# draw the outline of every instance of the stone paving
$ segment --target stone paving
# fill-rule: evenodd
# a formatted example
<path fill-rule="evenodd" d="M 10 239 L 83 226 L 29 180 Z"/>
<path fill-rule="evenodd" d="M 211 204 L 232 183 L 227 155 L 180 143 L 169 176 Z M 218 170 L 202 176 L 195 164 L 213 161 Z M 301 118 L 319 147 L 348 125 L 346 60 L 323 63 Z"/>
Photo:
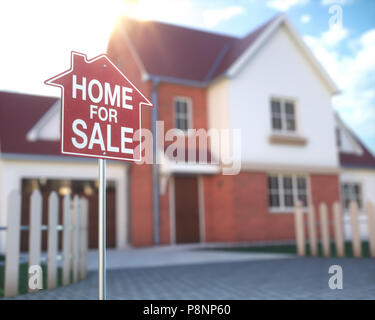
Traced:
<path fill-rule="evenodd" d="M 202 250 L 203 249 L 222 247 L 228 246 L 228 244 L 187 244 L 171 246 L 170 245 L 141 248 L 134 249 L 130 248 L 121 250 L 107 249 L 107 269 L 117 269 L 130 268 L 147 267 L 164 266 L 192 264 L 213 263 L 241 261 L 277 259 L 295 257 L 295 255 L 268 253 L 249 252 L 244 254 L 244 253 L 232 251 Z M 88 253 L 88 270 L 98 270 L 98 250 L 90 250 Z"/>
<path fill-rule="evenodd" d="M 115 269 L 107 271 L 107 299 L 375 299 L 375 263 L 374 259 L 296 258 L 288 259 L 276 259 L 190 264 L 167 266 L 155 266 Z M 97 271 L 90 271 L 87 279 L 79 283 L 47 291 L 15 297 L 19 299 L 97 299 Z M 343 290 L 331 290 L 328 286 L 328 268 L 335 263 L 343 267 Z"/>

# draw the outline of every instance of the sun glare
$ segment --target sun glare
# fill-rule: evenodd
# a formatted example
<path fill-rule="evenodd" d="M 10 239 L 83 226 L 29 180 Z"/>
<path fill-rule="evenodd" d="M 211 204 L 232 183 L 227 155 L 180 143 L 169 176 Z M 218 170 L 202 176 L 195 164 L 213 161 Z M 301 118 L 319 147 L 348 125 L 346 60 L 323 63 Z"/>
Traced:
<path fill-rule="evenodd" d="M 143 21 L 154 20 L 158 20 L 169 15 L 172 11 L 168 1 L 164 0 L 129 0 L 125 2 L 125 16 L 131 17 Z"/>

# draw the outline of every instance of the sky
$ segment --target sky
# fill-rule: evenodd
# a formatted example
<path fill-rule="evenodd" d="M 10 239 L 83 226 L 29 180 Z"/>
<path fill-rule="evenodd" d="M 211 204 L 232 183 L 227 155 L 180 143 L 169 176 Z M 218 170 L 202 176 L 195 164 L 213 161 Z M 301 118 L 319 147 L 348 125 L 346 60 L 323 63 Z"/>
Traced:
<path fill-rule="evenodd" d="M 154 20 L 241 37 L 279 12 L 285 12 L 304 40 L 338 86 L 342 93 L 334 97 L 332 101 L 334 108 L 348 125 L 375 154 L 375 0 L 105 0 L 2 0 L 0 4 L 0 90 L 54 96 L 58 96 L 59 92 L 54 88 L 44 85 L 43 81 L 67 69 L 70 64 L 70 50 L 86 53 L 89 58 L 105 52 L 110 33 L 118 16 L 125 14 L 144 20 Z"/>

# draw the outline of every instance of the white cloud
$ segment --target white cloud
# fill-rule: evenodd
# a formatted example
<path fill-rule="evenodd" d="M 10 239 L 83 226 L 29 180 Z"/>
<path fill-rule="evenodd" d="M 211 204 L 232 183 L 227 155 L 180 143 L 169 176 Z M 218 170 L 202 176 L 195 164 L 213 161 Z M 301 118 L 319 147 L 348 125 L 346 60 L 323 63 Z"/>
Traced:
<path fill-rule="evenodd" d="M 375 28 L 361 35 L 357 40 L 357 45 L 351 55 L 340 55 L 327 41 L 327 37 L 324 32 L 320 37 L 305 36 L 304 39 L 311 48 L 317 57 L 340 88 L 343 93 L 333 98 L 333 106 L 340 114 L 346 123 L 354 129 L 375 153 L 375 52 Z"/>
<path fill-rule="evenodd" d="M 311 16 L 307 14 L 305 14 L 301 16 L 300 21 L 305 24 L 309 23 L 311 20 Z"/>
<path fill-rule="evenodd" d="M 321 3 L 323 6 L 334 5 L 334 4 L 343 5 L 351 4 L 355 1 L 353 0 L 321 0 Z"/>
<path fill-rule="evenodd" d="M 332 47 L 336 45 L 346 38 L 347 38 L 348 34 L 348 30 L 342 26 L 338 25 L 340 24 L 336 24 L 332 26 L 331 26 L 328 31 L 326 31 L 322 34 L 321 38 L 325 45 Z"/>
<path fill-rule="evenodd" d="M 279 11 L 287 11 L 294 6 L 299 5 L 305 5 L 310 1 L 308 0 L 271 0 L 266 3 L 266 5 L 269 7 L 275 9 Z"/>
<path fill-rule="evenodd" d="M 203 17 L 205 26 L 211 28 L 216 26 L 222 22 L 230 19 L 235 16 L 240 15 L 245 13 L 245 9 L 243 7 L 239 6 L 235 6 L 231 7 L 227 7 L 219 9 L 217 9 L 207 10 L 203 12 Z"/>

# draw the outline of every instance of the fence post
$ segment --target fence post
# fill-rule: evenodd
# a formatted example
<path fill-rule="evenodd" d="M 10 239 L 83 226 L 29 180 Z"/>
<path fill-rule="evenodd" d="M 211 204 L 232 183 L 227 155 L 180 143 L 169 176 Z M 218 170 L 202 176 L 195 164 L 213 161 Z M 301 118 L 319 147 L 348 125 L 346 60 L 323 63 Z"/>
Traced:
<path fill-rule="evenodd" d="M 88 205 L 87 200 L 83 196 L 80 200 L 80 267 L 79 265 L 80 273 L 80 279 L 84 279 L 86 277 L 87 263 L 87 230 L 88 214 L 87 209 L 88 211 Z"/>
<path fill-rule="evenodd" d="M 317 256 L 317 240 L 316 227 L 315 210 L 313 205 L 311 205 L 308 209 L 308 228 L 309 234 L 310 250 L 310 254 L 313 256 Z"/>
<path fill-rule="evenodd" d="M 352 201 L 351 200 L 349 208 L 351 217 L 352 233 L 352 240 L 353 256 L 359 258 L 357 257 L 361 257 L 362 253 L 361 246 L 361 242 L 359 229 L 358 216 L 358 207 L 356 202 Z"/>
<path fill-rule="evenodd" d="M 4 289 L 4 296 L 8 297 L 17 295 L 18 291 L 19 267 L 20 235 L 21 204 L 21 197 L 19 191 L 14 191 L 9 195 L 8 204 L 7 229 L 6 234 L 6 246 L 5 261 L 4 282 L 5 280 Z"/>
<path fill-rule="evenodd" d="M 302 208 L 302 204 L 299 200 L 296 204 L 295 209 L 295 229 L 296 239 L 297 249 L 297 253 L 300 257 L 305 255 L 305 243 L 304 224 L 304 220 Z"/>
<path fill-rule="evenodd" d="M 375 257 L 375 216 L 374 207 L 373 205 L 369 200 L 366 205 L 367 218 L 368 230 L 369 245 L 370 249 L 370 253 L 371 257 Z"/>
<path fill-rule="evenodd" d="M 62 283 L 64 286 L 69 284 L 71 280 L 70 274 L 71 268 L 71 261 L 72 257 L 71 246 L 71 221 L 70 217 L 71 209 L 71 200 L 70 195 L 65 195 L 63 199 L 63 248 L 62 246 L 63 251 L 62 258 L 63 258 L 62 263 Z"/>
<path fill-rule="evenodd" d="M 340 204 L 336 201 L 333 205 L 333 209 L 334 227 L 334 231 L 336 246 L 336 253 L 338 257 L 344 257 L 345 254 L 344 249 L 344 242 L 343 229 L 342 212 Z"/>
<path fill-rule="evenodd" d="M 327 206 L 325 203 L 321 203 L 319 207 L 320 215 L 320 219 L 321 233 L 323 252 L 323 256 L 328 257 L 330 256 L 330 239 L 329 232 L 328 215 Z"/>
<path fill-rule="evenodd" d="M 42 198 L 41 194 L 39 190 L 35 190 L 32 192 L 31 199 L 30 226 L 29 239 L 29 267 L 36 265 L 40 267 L 41 249 L 41 232 L 42 210 Z M 29 292 L 33 292 L 38 290 L 29 289 Z"/>
<path fill-rule="evenodd" d="M 58 248 L 57 235 L 58 213 L 58 198 L 57 194 L 54 190 L 49 196 L 48 221 L 48 242 L 47 265 L 47 288 L 52 289 L 56 288 L 57 284 L 57 254 Z"/>
<path fill-rule="evenodd" d="M 79 279 L 79 229 L 80 225 L 79 208 L 79 199 L 78 195 L 75 195 L 73 199 L 73 205 L 71 213 L 72 214 L 71 219 L 73 228 L 72 235 L 72 264 L 73 278 L 73 282 L 77 282 Z"/>

